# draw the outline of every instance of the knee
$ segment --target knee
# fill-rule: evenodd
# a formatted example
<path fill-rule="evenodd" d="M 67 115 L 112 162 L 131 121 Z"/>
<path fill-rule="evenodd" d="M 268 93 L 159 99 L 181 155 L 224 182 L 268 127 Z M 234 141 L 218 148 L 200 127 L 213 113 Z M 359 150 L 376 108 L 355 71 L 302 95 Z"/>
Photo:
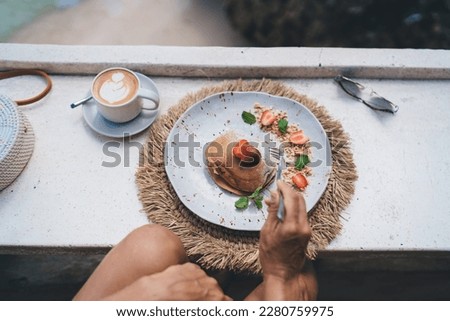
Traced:
<path fill-rule="evenodd" d="M 140 257 L 142 260 L 149 255 L 153 260 L 156 255 L 160 259 L 166 260 L 172 264 L 179 264 L 187 261 L 186 253 L 182 243 L 178 236 L 168 229 L 162 226 L 155 224 L 148 224 L 138 228 L 133 231 L 124 239 L 124 243 L 128 250 Z"/>

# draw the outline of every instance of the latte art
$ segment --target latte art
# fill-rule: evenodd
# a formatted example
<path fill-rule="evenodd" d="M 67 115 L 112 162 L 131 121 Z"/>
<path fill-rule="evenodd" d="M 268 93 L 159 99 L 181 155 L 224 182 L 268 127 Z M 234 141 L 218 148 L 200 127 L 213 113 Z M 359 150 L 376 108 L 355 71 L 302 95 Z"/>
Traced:
<path fill-rule="evenodd" d="M 100 75 L 96 80 L 93 87 L 93 93 L 96 97 L 99 100 L 103 103 L 109 105 L 121 105 L 133 99 L 136 94 L 138 87 L 138 80 L 134 76 L 134 75 L 125 70 L 118 69 L 116 70 L 110 70 Z"/>
<path fill-rule="evenodd" d="M 112 75 L 111 79 L 110 79 L 103 83 L 100 89 L 99 94 L 104 100 L 106 100 L 112 104 L 124 99 L 129 93 L 130 89 L 126 85 L 123 80 L 124 76 L 122 72 L 117 72 Z"/>

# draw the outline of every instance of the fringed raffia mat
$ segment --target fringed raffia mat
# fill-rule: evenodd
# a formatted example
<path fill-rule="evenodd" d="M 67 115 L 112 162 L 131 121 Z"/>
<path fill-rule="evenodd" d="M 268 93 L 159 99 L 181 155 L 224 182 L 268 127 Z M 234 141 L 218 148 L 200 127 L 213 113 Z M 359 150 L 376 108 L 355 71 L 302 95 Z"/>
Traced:
<path fill-rule="evenodd" d="M 314 101 L 280 82 L 263 79 L 256 81 L 226 81 L 214 86 L 205 87 L 198 91 L 187 95 L 154 123 L 149 131 L 147 140 L 142 151 L 141 165 L 137 171 L 136 176 L 140 200 L 150 221 L 167 227 L 180 237 L 189 256 L 195 258 L 198 263 L 209 269 L 225 269 L 241 272 L 259 273 L 261 269 L 258 259 L 258 232 L 236 232 L 204 221 L 185 208 L 174 191 L 165 172 L 163 159 L 165 142 L 174 124 L 184 111 L 195 103 L 210 95 L 225 91 L 259 91 L 292 99 L 308 107 L 321 123 L 328 135 L 332 150 L 332 171 L 326 191 L 315 207 L 309 214 L 309 220 L 313 231 L 307 254 L 313 260 L 319 249 L 323 249 L 341 231 L 340 214 L 349 203 L 354 192 L 354 186 L 357 176 L 352 153 L 349 146 L 349 138 L 338 121 L 332 119 L 325 108 Z"/>

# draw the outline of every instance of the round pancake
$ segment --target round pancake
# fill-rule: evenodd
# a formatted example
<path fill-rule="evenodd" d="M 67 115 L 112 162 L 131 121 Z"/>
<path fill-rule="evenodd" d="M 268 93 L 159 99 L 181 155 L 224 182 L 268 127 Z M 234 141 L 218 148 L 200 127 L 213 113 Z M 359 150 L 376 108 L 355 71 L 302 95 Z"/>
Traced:
<path fill-rule="evenodd" d="M 211 177 L 218 186 L 232 193 L 240 196 L 252 194 L 258 187 L 264 188 L 274 180 L 276 173 L 276 168 L 268 166 L 261 156 L 259 163 L 251 167 L 243 166 L 240 159 L 233 155 L 232 149 L 239 140 L 233 132 L 227 132 L 210 143 L 205 150 L 205 156 L 209 173 Z"/>

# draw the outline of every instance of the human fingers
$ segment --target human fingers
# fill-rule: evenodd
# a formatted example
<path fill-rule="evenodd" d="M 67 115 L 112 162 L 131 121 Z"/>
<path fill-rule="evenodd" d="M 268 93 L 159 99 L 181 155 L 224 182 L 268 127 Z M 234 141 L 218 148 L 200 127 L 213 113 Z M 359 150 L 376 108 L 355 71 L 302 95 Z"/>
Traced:
<path fill-rule="evenodd" d="M 201 277 L 206 275 L 206 273 L 197 265 L 193 263 L 188 262 L 183 264 L 177 265 L 172 266 L 167 269 L 167 273 L 171 274 L 174 279 L 192 280 L 197 279 Z"/>
<path fill-rule="evenodd" d="M 306 203 L 302 193 L 300 193 L 291 188 L 288 184 L 283 183 L 280 187 L 284 193 L 285 207 L 285 220 L 286 224 L 283 225 L 283 230 L 286 235 L 296 235 L 301 238 L 304 243 L 307 244 L 311 236 L 312 231 L 308 221 L 308 217 L 306 209 Z"/>
<path fill-rule="evenodd" d="M 173 279 L 164 287 L 167 293 L 164 299 L 173 300 L 224 300 L 224 294 L 222 290 L 215 279 L 211 278 L 206 275 L 202 275 L 194 278 L 190 277 L 185 277 L 178 279 Z"/>
<path fill-rule="evenodd" d="M 280 181 L 276 183 L 278 187 L 283 196 L 284 203 L 285 209 L 285 215 L 284 220 L 286 223 L 293 224 L 303 221 L 304 218 L 305 220 L 307 215 L 306 211 L 306 207 L 304 199 L 301 193 L 299 193 L 292 188 L 291 186 L 284 182 Z"/>
<path fill-rule="evenodd" d="M 266 199 L 265 198 L 265 202 L 268 206 L 268 215 L 266 220 L 266 224 L 269 224 L 274 223 L 278 221 L 277 214 L 279 203 L 279 193 L 276 191 L 270 191 L 270 197 Z"/>
<path fill-rule="evenodd" d="M 207 276 L 200 279 L 199 282 L 202 288 L 206 289 L 206 293 L 203 299 L 203 300 L 224 301 L 231 300 L 231 298 L 224 294 L 222 289 L 216 279 L 215 279 L 211 277 Z"/>
<path fill-rule="evenodd" d="M 188 274 L 188 278 L 191 282 L 189 287 L 194 289 L 197 288 L 197 292 L 204 296 L 203 299 L 220 300 L 224 299 L 224 294 L 217 281 L 217 280 L 207 275 L 205 271 L 199 266 L 195 264 L 191 263 L 186 263 L 180 266 L 182 266 L 185 274 Z"/>
<path fill-rule="evenodd" d="M 197 278 L 193 279 L 185 279 L 180 282 L 177 282 L 172 289 L 174 293 L 177 293 L 176 297 L 179 299 L 190 300 L 200 300 L 204 301 L 207 300 L 220 301 L 230 299 L 223 292 L 218 283 L 214 278 L 210 277 L 205 274 Z"/>
<path fill-rule="evenodd" d="M 201 273 L 203 274 L 204 272 L 199 265 L 198 265 L 194 263 L 189 262 L 179 265 L 186 271 L 194 273 Z"/>
<path fill-rule="evenodd" d="M 300 225 L 302 234 L 311 234 L 311 231 L 310 226 L 308 220 L 308 214 L 306 208 L 306 203 L 302 193 L 301 193 L 296 192 L 297 196 L 298 212 L 299 213 L 298 218 Z"/>

